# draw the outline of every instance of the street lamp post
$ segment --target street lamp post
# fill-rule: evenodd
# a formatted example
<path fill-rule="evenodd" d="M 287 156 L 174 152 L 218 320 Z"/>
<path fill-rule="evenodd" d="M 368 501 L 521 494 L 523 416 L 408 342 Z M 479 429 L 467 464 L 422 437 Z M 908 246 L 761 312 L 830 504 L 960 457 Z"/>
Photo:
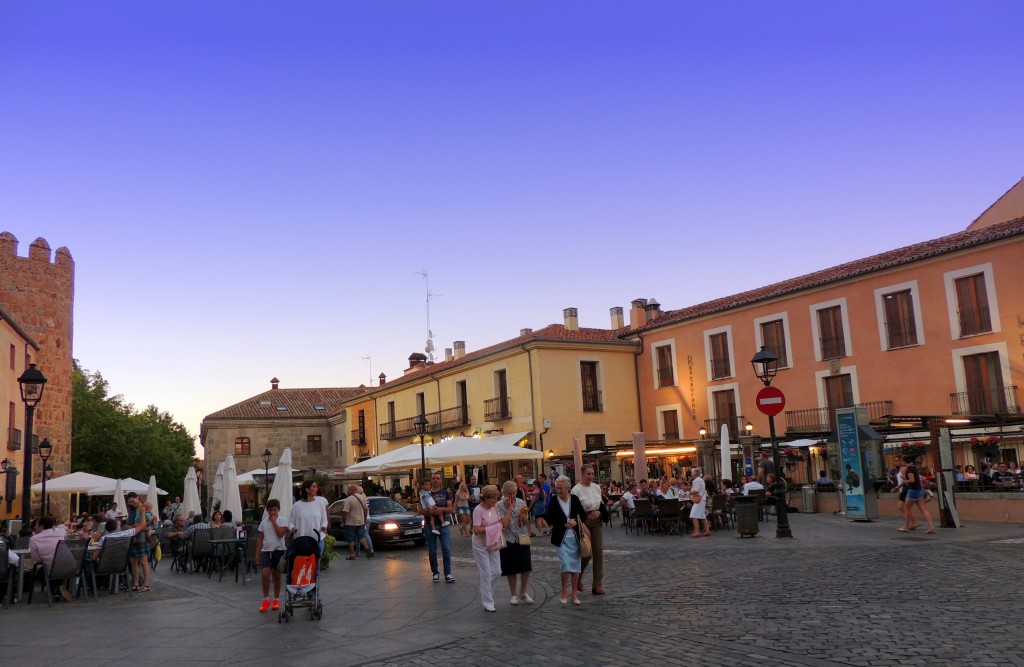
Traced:
<path fill-rule="evenodd" d="M 421 413 L 414 422 L 415 428 L 420 440 L 421 454 L 421 469 L 420 476 L 421 482 L 426 479 L 425 456 L 425 450 L 424 437 L 429 423 L 425 415 Z"/>
<path fill-rule="evenodd" d="M 264 506 L 269 499 L 269 464 L 273 455 L 267 447 L 261 456 L 265 466 L 265 497 Z"/>
<path fill-rule="evenodd" d="M 53 470 L 46 464 L 52 453 L 52 446 L 48 439 L 45 437 L 39 446 L 38 451 L 41 462 L 42 477 L 41 481 L 42 485 L 42 493 L 41 514 L 49 515 L 49 507 L 46 489 L 47 475 L 47 469 Z"/>
<path fill-rule="evenodd" d="M 47 380 L 34 364 L 29 364 L 29 368 L 18 378 L 21 397 L 26 409 L 24 452 L 23 462 L 24 466 L 22 485 L 22 509 L 21 514 L 22 522 L 21 535 L 26 536 L 31 535 L 31 496 L 32 474 L 32 432 L 34 413 L 35 409 L 41 400 L 44 388 Z"/>
<path fill-rule="evenodd" d="M 46 465 L 44 471 L 45 475 L 45 479 L 49 480 L 52 479 L 53 474 L 54 470 L 51 465 Z M 46 514 L 50 516 L 50 499 L 47 494 L 45 497 L 46 510 Z"/>
<path fill-rule="evenodd" d="M 788 520 L 786 500 L 786 482 L 783 476 L 773 414 L 768 414 L 770 437 L 775 475 L 775 485 L 773 491 L 776 501 L 777 528 L 776 533 L 776 538 L 792 538 L 792 533 Z M 765 387 L 769 387 L 778 370 L 778 356 L 763 345 L 759 352 L 755 354 L 751 361 L 755 374 L 763 383 Z"/>

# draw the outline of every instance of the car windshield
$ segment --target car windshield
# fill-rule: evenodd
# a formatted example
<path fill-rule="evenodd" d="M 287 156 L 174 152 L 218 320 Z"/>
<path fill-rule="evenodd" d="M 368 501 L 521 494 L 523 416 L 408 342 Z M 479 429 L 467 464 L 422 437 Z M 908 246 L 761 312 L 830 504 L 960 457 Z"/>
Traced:
<path fill-rule="evenodd" d="M 368 498 L 370 513 L 372 515 L 407 512 L 408 510 L 396 501 L 388 498 Z"/>

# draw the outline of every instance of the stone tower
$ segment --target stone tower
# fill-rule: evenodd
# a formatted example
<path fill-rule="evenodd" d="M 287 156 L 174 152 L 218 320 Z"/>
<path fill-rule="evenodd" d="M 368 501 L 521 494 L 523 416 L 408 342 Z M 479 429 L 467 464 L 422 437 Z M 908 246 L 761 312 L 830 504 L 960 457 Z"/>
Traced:
<path fill-rule="evenodd" d="M 18 240 L 8 231 L 0 235 L 0 305 L 41 346 L 34 360 L 47 379 L 42 401 L 35 411 L 33 434 L 48 438 L 53 446 L 53 453 L 49 461 L 56 477 L 70 472 L 72 405 L 72 359 L 74 264 L 70 251 L 63 246 L 53 254 L 47 241 L 40 237 L 30 245 L 28 257 L 19 257 L 17 253 Z M 33 483 L 40 481 L 41 467 L 36 460 L 33 470 Z"/>

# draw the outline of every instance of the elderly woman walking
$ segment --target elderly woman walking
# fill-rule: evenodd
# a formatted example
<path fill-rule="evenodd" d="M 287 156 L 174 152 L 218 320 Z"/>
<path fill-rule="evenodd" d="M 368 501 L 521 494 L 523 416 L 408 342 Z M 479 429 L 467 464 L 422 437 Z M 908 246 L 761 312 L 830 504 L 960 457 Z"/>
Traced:
<path fill-rule="evenodd" d="M 557 549 L 560 562 L 561 584 L 560 602 L 566 605 L 570 597 L 574 605 L 581 605 L 577 590 L 581 569 L 580 537 L 588 531 L 583 521 L 586 514 L 578 497 L 570 493 L 569 478 L 560 475 L 555 481 L 555 495 L 549 502 L 545 518 L 551 529 L 551 542 Z"/>
<path fill-rule="evenodd" d="M 498 488 L 492 484 L 481 489 L 481 502 L 473 511 L 472 519 L 473 531 L 472 540 L 473 556 L 479 571 L 480 581 L 480 596 L 484 611 L 495 612 L 494 599 L 494 589 L 501 574 L 501 568 L 499 552 L 504 530 L 508 527 L 510 517 L 502 518 L 496 506 L 498 498 Z"/>
<path fill-rule="evenodd" d="M 582 468 L 581 481 L 572 488 L 571 493 L 579 498 L 581 505 L 586 512 L 584 520 L 592 541 L 592 557 L 584 557 L 582 561 L 582 571 L 593 561 L 593 570 L 592 593 L 596 595 L 604 595 L 603 582 L 603 551 L 602 518 L 601 509 L 603 505 L 599 486 L 594 483 L 594 470 L 592 466 L 588 465 Z M 576 590 L 583 591 L 582 581 L 578 581 Z"/>
<path fill-rule="evenodd" d="M 503 522 L 508 521 L 503 533 L 507 545 L 499 551 L 501 575 L 506 577 L 510 589 L 512 605 L 518 605 L 520 601 L 531 605 L 534 601 L 527 591 L 527 587 L 532 567 L 530 545 L 520 543 L 523 537 L 529 535 L 529 510 L 525 501 L 516 497 L 517 485 L 514 481 L 506 481 L 502 487 L 502 499 L 496 504 Z"/>

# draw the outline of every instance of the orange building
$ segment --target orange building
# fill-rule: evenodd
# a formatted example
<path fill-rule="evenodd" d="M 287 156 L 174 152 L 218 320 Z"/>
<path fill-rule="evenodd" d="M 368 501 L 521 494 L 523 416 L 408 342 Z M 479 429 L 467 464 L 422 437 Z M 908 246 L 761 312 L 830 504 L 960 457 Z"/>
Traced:
<path fill-rule="evenodd" d="M 628 336 L 643 341 L 638 370 L 643 430 L 648 441 L 697 441 L 717 439 L 721 424 L 729 424 L 731 434 L 753 433 L 768 436 L 767 418 L 757 411 L 753 398 L 762 386 L 749 361 L 763 344 L 778 354 L 781 368 L 772 384 L 786 394 L 786 410 L 775 422 L 780 438 L 824 439 L 832 432 L 835 408 L 864 406 L 874 428 L 886 437 L 889 452 L 905 440 L 928 438 L 922 431 L 930 417 L 958 417 L 969 420 L 954 433 L 958 463 L 982 463 L 976 452 L 966 445 L 971 437 L 998 437 L 1001 457 L 1015 463 L 1021 447 L 1021 415 L 1017 385 L 1024 372 L 1024 282 L 1020 268 L 1024 255 L 1024 217 L 980 227 L 884 253 L 764 287 L 651 317 L 641 301 L 634 302 Z M 829 467 L 824 447 L 815 450 L 808 468 L 815 471 Z M 745 459 L 753 456 L 754 439 L 743 438 Z M 730 474 L 744 474 L 742 469 L 737 458 Z M 670 473 L 673 456 L 659 462 Z M 712 455 L 705 464 L 716 469 Z"/>

